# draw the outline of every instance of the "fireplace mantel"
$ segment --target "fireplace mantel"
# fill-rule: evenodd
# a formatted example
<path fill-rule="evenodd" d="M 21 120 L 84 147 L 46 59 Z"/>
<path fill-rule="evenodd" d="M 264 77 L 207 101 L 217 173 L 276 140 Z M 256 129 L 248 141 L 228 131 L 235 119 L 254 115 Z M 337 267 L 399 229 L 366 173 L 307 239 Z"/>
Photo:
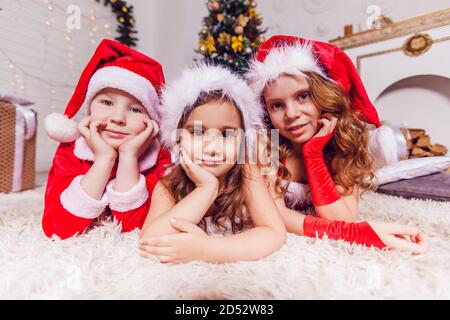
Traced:
<path fill-rule="evenodd" d="M 450 78 L 450 8 L 425 15 L 416 17 L 388 25 L 383 28 L 361 32 L 347 37 L 330 40 L 330 43 L 343 49 L 352 60 L 357 68 L 365 85 L 370 98 L 373 102 L 381 95 L 383 91 L 391 85 L 403 79 L 418 75 L 435 75 Z"/>

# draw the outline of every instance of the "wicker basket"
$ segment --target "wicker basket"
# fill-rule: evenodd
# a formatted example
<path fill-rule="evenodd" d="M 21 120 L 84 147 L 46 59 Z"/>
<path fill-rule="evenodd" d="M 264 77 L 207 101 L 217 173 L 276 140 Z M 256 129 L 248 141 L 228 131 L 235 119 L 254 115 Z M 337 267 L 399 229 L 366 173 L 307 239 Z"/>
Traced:
<path fill-rule="evenodd" d="M 15 156 L 16 122 L 16 107 L 12 104 L 8 102 L 0 101 L 0 186 L 0 192 L 4 193 L 13 192 L 14 165 Z M 35 166 L 36 144 L 36 131 L 33 136 L 24 142 L 24 156 L 22 170 L 21 188 L 18 191 L 35 188 Z"/>

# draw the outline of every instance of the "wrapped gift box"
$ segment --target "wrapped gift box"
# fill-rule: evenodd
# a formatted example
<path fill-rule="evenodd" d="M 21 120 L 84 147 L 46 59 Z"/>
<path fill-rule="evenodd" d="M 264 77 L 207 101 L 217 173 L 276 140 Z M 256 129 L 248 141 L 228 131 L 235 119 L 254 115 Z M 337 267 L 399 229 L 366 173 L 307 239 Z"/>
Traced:
<path fill-rule="evenodd" d="M 26 100 L 19 98 L 0 94 L 0 193 L 4 193 L 20 191 L 35 187 L 35 165 L 36 143 L 37 113 L 29 107 L 33 104 Z"/>

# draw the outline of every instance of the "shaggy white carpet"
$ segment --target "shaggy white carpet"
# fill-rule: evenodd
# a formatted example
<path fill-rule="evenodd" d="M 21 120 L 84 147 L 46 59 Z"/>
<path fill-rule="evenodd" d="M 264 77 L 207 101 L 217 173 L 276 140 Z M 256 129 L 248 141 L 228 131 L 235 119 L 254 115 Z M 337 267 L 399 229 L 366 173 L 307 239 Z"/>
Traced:
<path fill-rule="evenodd" d="M 416 256 L 394 252 L 384 252 L 327 240 L 319 240 L 289 235 L 287 242 L 281 250 L 259 261 L 217 265 L 200 262 L 195 262 L 183 265 L 166 265 L 140 257 L 136 248 L 138 232 L 120 234 L 116 225 L 109 222 L 83 236 L 63 241 L 49 241 L 43 234 L 40 223 L 43 205 L 43 187 L 36 190 L 9 195 L 0 194 L 0 299 L 450 299 L 450 203 L 403 199 L 374 193 L 366 195 L 360 207 L 364 213 L 361 218 L 382 221 L 396 221 L 418 226 L 425 231 L 430 240 L 430 248 L 427 254 Z"/>

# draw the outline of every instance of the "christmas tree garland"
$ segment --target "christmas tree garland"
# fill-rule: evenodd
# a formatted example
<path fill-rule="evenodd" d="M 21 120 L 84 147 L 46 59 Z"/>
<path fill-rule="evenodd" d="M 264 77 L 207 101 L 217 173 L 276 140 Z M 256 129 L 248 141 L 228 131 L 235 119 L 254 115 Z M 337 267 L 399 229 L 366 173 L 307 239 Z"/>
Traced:
<path fill-rule="evenodd" d="M 133 6 L 128 6 L 126 2 L 121 0 L 104 0 L 103 3 L 105 6 L 110 5 L 114 14 L 115 14 L 118 22 L 118 25 L 116 30 L 120 35 L 114 39 L 130 47 L 135 47 L 138 40 L 139 39 L 132 34 L 137 34 L 137 32 L 134 28 L 135 21 L 132 14 L 133 10 Z M 94 1 L 100 2 L 100 0 L 96 0 Z"/>

